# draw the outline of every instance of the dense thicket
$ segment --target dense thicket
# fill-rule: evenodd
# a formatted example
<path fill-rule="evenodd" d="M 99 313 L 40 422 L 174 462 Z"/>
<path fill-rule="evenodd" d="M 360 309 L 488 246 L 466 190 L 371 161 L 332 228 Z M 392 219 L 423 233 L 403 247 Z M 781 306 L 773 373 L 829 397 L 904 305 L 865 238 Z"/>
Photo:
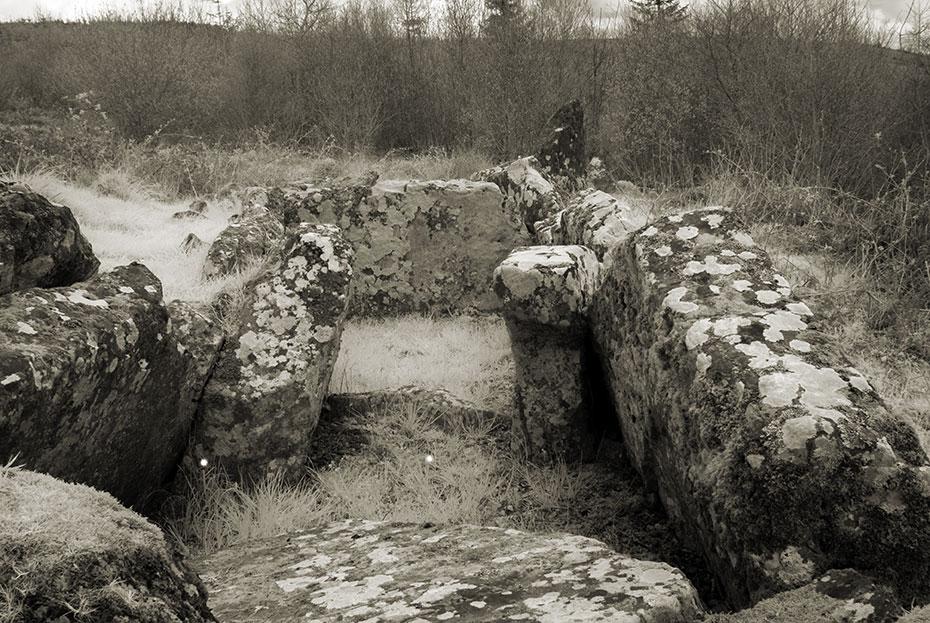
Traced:
<path fill-rule="evenodd" d="M 447 0 L 442 14 L 432 16 L 423 0 L 395 0 L 390 4 L 350 2 L 337 8 L 326 0 L 252 0 L 238 18 L 220 25 L 180 20 L 182 13 L 163 9 L 129 18 L 109 16 L 74 24 L 47 22 L 0 25 L 0 110 L 99 105 L 121 136 L 137 140 L 153 135 L 193 135 L 236 140 L 258 129 L 273 139 L 373 150 L 475 147 L 500 158 L 531 150 L 548 115 L 566 100 L 579 96 L 586 104 L 592 148 L 603 152 L 616 175 L 647 182 L 695 182 L 715 159 L 723 158 L 747 169 L 807 184 L 840 187 L 858 194 L 877 192 L 906 159 L 912 169 L 923 167 L 930 133 L 927 123 L 930 65 L 923 56 L 883 48 L 869 21 L 849 0 L 713 0 L 679 18 L 665 19 L 661 12 L 610 23 L 596 18 L 580 0 L 539 0 L 531 4 L 510 0 Z"/>

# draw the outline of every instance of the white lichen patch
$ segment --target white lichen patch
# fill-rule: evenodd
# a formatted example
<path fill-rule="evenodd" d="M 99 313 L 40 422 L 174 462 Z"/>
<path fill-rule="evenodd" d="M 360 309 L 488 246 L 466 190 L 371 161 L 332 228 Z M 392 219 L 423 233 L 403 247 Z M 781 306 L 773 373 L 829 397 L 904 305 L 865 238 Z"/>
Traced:
<path fill-rule="evenodd" d="M 847 396 L 849 385 L 833 368 L 818 368 L 803 361 L 795 355 L 788 354 L 779 358 L 779 363 L 788 371 L 776 372 L 760 377 L 759 382 L 759 390 L 763 403 L 775 407 L 787 406 L 795 403 L 808 408 L 828 409 L 852 404 Z"/>
<path fill-rule="evenodd" d="M 6 386 L 19 381 L 22 380 L 19 374 L 13 373 L 0 380 L 0 386 Z"/>
<path fill-rule="evenodd" d="M 732 239 L 742 246 L 746 247 L 751 246 L 756 246 L 755 242 L 750 235 L 744 232 L 738 231 L 734 231 L 730 233 Z"/>
<path fill-rule="evenodd" d="M 692 302 L 684 301 L 680 300 L 689 293 L 686 287 L 679 287 L 671 290 L 662 302 L 663 308 L 667 308 L 679 313 L 689 313 L 698 310 L 699 306 Z"/>
<path fill-rule="evenodd" d="M 778 292 L 770 290 L 760 290 L 756 292 L 756 297 L 759 302 L 766 305 L 772 305 L 779 301 L 783 296 Z"/>
<path fill-rule="evenodd" d="M 699 228 L 692 226 L 685 226 L 678 229 L 676 233 L 676 237 L 680 239 L 685 241 L 690 240 L 697 237 L 699 233 Z"/>
<path fill-rule="evenodd" d="M 685 338 L 686 346 L 688 350 L 692 350 L 698 346 L 706 342 L 709 338 L 708 332 L 713 325 L 712 321 L 707 318 L 702 318 L 693 323 L 687 332 Z"/>
<path fill-rule="evenodd" d="M 99 299 L 91 299 L 87 297 L 88 293 L 87 290 L 79 289 L 68 295 L 67 300 L 72 303 L 86 305 L 99 308 L 108 308 L 109 304 L 105 300 Z"/>
<path fill-rule="evenodd" d="M 750 290 L 752 286 L 752 282 L 747 280 L 739 279 L 733 281 L 731 285 L 735 291 L 740 292 L 744 292 Z"/>
<path fill-rule="evenodd" d="M 17 321 L 17 328 L 18 332 L 23 334 L 30 335 L 36 335 L 37 331 L 30 325 L 21 321 Z"/>
<path fill-rule="evenodd" d="M 707 223 L 711 229 L 717 229 L 725 218 L 725 216 L 721 214 L 713 213 L 715 214 L 709 214 L 701 217 L 701 220 Z M 710 209 L 717 209 L 717 207 L 715 206 Z"/>
<path fill-rule="evenodd" d="M 440 583 L 431 587 L 411 603 L 418 604 L 431 604 L 443 600 L 449 596 L 462 590 L 473 589 L 477 587 L 472 584 L 449 581 Z"/>
<path fill-rule="evenodd" d="M 668 245 L 664 245 L 653 250 L 658 256 L 662 257 L 666 257 L 672 254 L 672 250 Z"/>
<path fill-rule="evenodd" d="M 806 353 L 811 352 L 811 344 L 805 341 L 801 340 L 794 339 L 789 342 L 789 347 L 799 352 Z"/>
<path fill-rule="evenodd" d="M 745 317 L 733 316 L 729 316 L 717 320 L 713 322 L 713 332 L 715 336 L 722 337 L 731 336 L 737 334 L 740 327 L 751 325 L 751 320 Z"/>
<path fill-rule="evenodd" d="M 809 316 L 813 316 L 813 313 L 810 309 L 805 303 L 801 302 L 797 302 L 786 305 L 786 309 L 791 312 L 801 315 Z"/>
<path fill-rule="evenodd" d="M 642 236 L 647 237 L 655 236 L 659 230 L 654 226 L 650 226 L 647 228 L 638 235 Z"/>
<path fill-rule="evenodd" d="M 751 260 L 759 258 L 756 253 L 749 251 L 743 251 L 738 254 L 738 258 L 745 260 Z"/>
<path fill-rule="evenodd" d="M 850 385 L 862 392 L 871 392 L 873 389 L 869 382 L 857 371 L 853 369 L 850 369 L 851 374 L 849 380 Z"/>
<path fill-rule="evenodd" d="M 158 290 L 155 286 L 151 285 L 146 285 L 144 288 L 145 291 L 151 294 L 157 294 Z"/>
<path fill-rule="evenodd" d="M 750 358 L 749 365 L 751 369 L 760 369 L 769 368 L 777 365 L 780 359 L 775 353 L 773 353 L 767 345 L 758 341 L 754 341 L 748 344 L 736 344 L 735 348 L 746 355 Z"/>
<path fill-rule="evenodd" d="M 696 366 L 697 372 L 699 376 L 705 374 L 707 370 L 711 367 L 712 363 L 712 357 L 704 353 L 699 353 L 696 358 Z"/>
<path fill-rule="evenodd" d="M 783 331 L 800 331 L 805 330 L 808 326 L 797 313 L 781 310 L 769 313 L 762 317 L 762 322 L 768 326 L 763 333 L 764 338 L 772 342 L 781 341 L 784 337 Z"/>
<path fill-rule="evenodd" d="M 785 447 L 791 450 L 800 450 L 806 448 L 807 441 L 814 437 L 817 433 L 817 421 L 809 415 L 788 419 L 782 426 L 782 441 Z"/>
<path fill-rule="evenodd" d="M 127 294 L 131 294 L 135 293 L 135 291 L 132 287 L 126 286 L 120 286 L 118 290 L 122 293 Z"/>
<path fill-rule="evenodd" d="M 739 264 L 723 264 L 719 263 L 717 257 L 713 255 L 709 255 L 704 258 L 703 262 L 689 261 L 684 269 L 683 274 L 689 276 L 704 273 L 711 275 L 727 275 L 737 271 L 743 267 Z"/>
<path fill-rule="evenodd" d="M 720 286 L 711 284 L 713 285 L 709 285 L 709 288 L 713 294 L 720 294 L 721 290 Z"/>

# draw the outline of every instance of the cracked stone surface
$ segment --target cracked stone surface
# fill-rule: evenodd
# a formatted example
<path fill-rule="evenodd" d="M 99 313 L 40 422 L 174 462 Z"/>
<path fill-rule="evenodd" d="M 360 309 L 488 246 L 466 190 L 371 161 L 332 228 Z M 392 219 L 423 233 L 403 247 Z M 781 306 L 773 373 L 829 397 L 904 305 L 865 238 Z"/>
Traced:
<path fill-rule="evenodd" d="M 535 157 L 531 156 L 516 160 L 508 164 L 481 171 L 473 175 L 472 179 L 495 183 L 504 195 L 510 212 L 518 215 L 526 230 L 531 234 L 535 234 L 535 223 L 558 211 L 561 207 L 562 200 L 554 184 L 543 172 L 539 162 Z"/>
<path fill-rule="evenodd" d="M 192 562 L 209 588 L 209 606 L 223 623 L 353 622 L 528 621 L 543 623 L 584 622 L 673 623 L 697 620 L 702 612 L 694 589 L 681 572 L 665 564 L 640 561 L 623 556 L 592 539 L 568 534 L 533 534 L 510 529 L 470 526 L 441 526 L 350 520 L 318 529 L 238 546 Z"/>
<path fill-rule="evenodd" d="M 513 420 L 514 438 L 530 456 L 544 460 L 562 459 L 572 461 L 592 455 L 597 441 L 589 429 L 590 407 L 587 400 L 585 332 L 587 328 L 586 312 L 600 281 L 600 265 L 593 251 L 581 246 L 535 246 L 518 248 L 494 271 L 495 289 L 502 302 L 503 315 L 507 324 L 515 365 L 516 408 Z"/>
<path fill-rule="evenodd" d="M 257 481 L 267 475 L 279 474 L 291 481 L 302 473 L 310 442 L 330 380 L 349 300 L 349 285 L 352 275 L 352 250 L 336 226 L 302 223 L 291 232 L 284 248 L 281 263 L 256 277 L 247 287 L 249 294 L 241 309 L 239 334 L 227 336 L 201 401 L 186 461 L 190 464 L 219 464 L 234 478 Z"/>
<path fill-rule="evenodd" d="M 495 267 L 513 248 L 530 242 L 516 214 L 508 210 L 499 188 L 492 183 L 461 180 L 435 181 L 386 180 L 367 186 L 320 188 L 305 185 L 269 191 L 266 202 L 287 226 L 302 222 L 337 224 L 355 251 L 353 294 L 349 315 L 375 316 L 413 312 L 430 313 L 475 308 L 486 311 L 493 309 L 497 301 L 490 288 L 490 278 Z"/>
<path fill-rule="evenodd" d="M 827 336 L 817 330 L 810 308 L 793 297 L 790 286 L 729 212 L 718 207 L 670 216 L 636 232 L 611 252 L 615 257 L 591 306 L 592 330 L 607 373 L 630 457 L 649 485 L 655 488 L 683 536 L 699 544 L 735 606 L 811 581 L 826 569 L 848 567 L 865 571 L 898 590 L 905 599 L 930 597 L 930 464 L 911 426 L 891 415 L 868 381 L 840 355 Z"/>
<path fill-rule="evenodd" d="M 51 287 L 66 286 L 93 277 L 100 264 L 69 208 L 51 202 L 41 195 L 29 191 L 22 186 L 0 181 L 0 295 L 32 287 Z"/>
<path fill-rule="evenodd" d="M 2 601 L 11 608 L 22 605 L 24 610 L 10 621 L 62 621 L 83 620 L 142 623 L 201 623 L 215 620 L 207 608 L 205 586 L 178 552 L 167 543 L 160 529 L 137 514 L 123 507 L 110 495 L 83 485 L 66 483 L 44 474 L 0 466 L 0 581 L 7 592 Z M 84 616 L 74 617 L 76 607 L 84 610 Z"/>
<path fill-rule="evenodd" d="M 204 379 L 199 376 L 197 358 L 176 336 L 157 278 L 141 264 L 134 263 L 73 286 L 49 289 L 35 288 L 0 296 L 0 463 L 17 454 L 26 467 L 110 492 L 126 505 L 141 505 L 172 476 L 188 435 L 194 411 L 190 394 Z"/>

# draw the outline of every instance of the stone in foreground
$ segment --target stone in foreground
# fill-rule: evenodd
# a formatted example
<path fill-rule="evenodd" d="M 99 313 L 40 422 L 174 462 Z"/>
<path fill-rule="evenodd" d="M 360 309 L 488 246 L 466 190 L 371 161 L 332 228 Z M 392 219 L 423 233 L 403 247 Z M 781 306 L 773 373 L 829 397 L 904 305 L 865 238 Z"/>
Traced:
<path fill-rule="evenodd" d="M 335 226 L 302 224 L 292 231 L 285 246 L 280 264 L 259 275 L 245 288 L 250 294 L 240 311 L 238 335 L 228 335 L 203 396 L 186 462 L 190 466 L 206 464 L 222 466 L 234 479 L 246 482 L 277 475 L 293 481 L 302 474 L 310 443 L 328 387 L 348 306 L 352 250 Z"/>
<path fill-rule="evenodd" d="M 683 623 L 697 620 L 702 612 L 696 592 L 680 571 L 663 563 L 644 562 L 622 556 L 594 539 L 566 534 L 535 534 L 497 528 L 455 525 L 405 524 L 351 520 L 315 530 L 237 546 L 193 562 L 209 589 L 211 610 L 224 623 L 265 623 L 393 621 L 403 622 L 460 621 L 562 623 L 568 621 L 641 623 Z"/>
<path fill-rule="evenodd" d="M 44 197 L 20 186 L 0 182 L 0 295 L 36 286 L 43 287 L 67 286 L 93 276 L 99 267 L 99 261 L 94 255 L 90 244 L 83 235 L 70 209 L 50 202 Z"/>
<path fill-rule="evenodd" d="M 43 474 L 0 465 L 0 619 L 27 623 L 79 621 L 126 623 L 199 623 L 216 621 L 207 608 L 205 587 L 179 554 L 168 545 L 159 529 L 135 513 L 122 507 L 109 495 L 83 485 L 68 484 Z"/>
<path fill-rule="evenodd" d="M 113 494 L 124 504 L 140 507 L 172 477 L 187 440 L 194 411 L 190 395 L 204 380 L 192 353 L 176 340 L 169 314 L 162 301 L 161 284 L 142 264 L 131 264 L 74 286 L 50 289 L 34 288 L 0 297 L 0 464 L 17 454 L 26 467 L 68 480 L 84 483 Z"/>
<path fill-rule="evenodd" d="M 589 457 L 595 450 L 597 439 L 590 427 L 592 422 L 586 378 L 591 372 L 586 365 L 587 310 L 599 282 L 600 264 L 592 251 L 582 246 L 536 246 L 518 248 L 494 271 L 495 291 L 502 300 L 502 312 L 510 335 L 516 373 L 516 411 L 513 422 L 514 439 L 530 456 L 544 460 L 560 459 L 570 461 Z"/>

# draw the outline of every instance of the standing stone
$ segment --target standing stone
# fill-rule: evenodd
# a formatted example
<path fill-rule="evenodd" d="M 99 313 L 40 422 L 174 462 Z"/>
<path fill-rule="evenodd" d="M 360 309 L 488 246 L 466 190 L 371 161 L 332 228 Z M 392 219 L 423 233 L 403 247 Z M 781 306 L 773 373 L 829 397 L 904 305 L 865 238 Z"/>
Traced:
<path fill-rule="evenodd" d="M 251 293 L 242 307 L 239 334 L 228 336 L 203 397 L 187 459 L 188 466 L 202 464 L 219 465 L 238 481 L 257 481 L 266 476 L 279 475 L 294 481 L 302 474 L 312 434 L 317 423 L 334 364 L 349 299 L 352 249 L 335 226 L 303 224 L 290 233 L 283 252 L 281 264 L 256 277 L 246 288 Z"/>
<path fill-rule="evenodd" d="M 95 275 L 100 263 L 87 240 L 83 235 L 70 209 L 50 202 L 44 197 L 20 186 L 0 182 L 0 295 L 34 286 L 45 287 L 67 286 Z"/>
<path fill-rule="evenodd" d="M 495 290 L 503 302 L 503 314 L 510 334 L 516 372 L 517 407 L 514 422 L 515 438 L 520 440 L 529 456 L 546 460 L 562 459 L 572 461 L 587 457 L 597 440 L 592 438 L 590 406 L 587 401 L 586 368 L 586 311 L 598 283 L 600 266 L 593 252 L 582 246 L 536 246 L 516 249 L 495 271 Z"/>
<path fill-rule="evenodd" d="M 130 264 L 75 286 L 51 289 L 34 288 L 0 297 L 0 465 L 16 454 L 25 467 L 108 491 L 125 504 L 140 507 L 172 477 L 189 434 L 194 405 L 178 389 L 197 385 L 194 356 L 176 340 L 157 278 L 141 264 Z"/>
<path fill-rule="evenodd" d="M 549 121 L 550 133 L 536 155 L 542 166 L 542 170 L 564 191 L 574 191 L 581 187 L 586 171 L 586 163 L 584 121 L 584 110 L 580 100 L 574 100 L 562 106 Z"/>

